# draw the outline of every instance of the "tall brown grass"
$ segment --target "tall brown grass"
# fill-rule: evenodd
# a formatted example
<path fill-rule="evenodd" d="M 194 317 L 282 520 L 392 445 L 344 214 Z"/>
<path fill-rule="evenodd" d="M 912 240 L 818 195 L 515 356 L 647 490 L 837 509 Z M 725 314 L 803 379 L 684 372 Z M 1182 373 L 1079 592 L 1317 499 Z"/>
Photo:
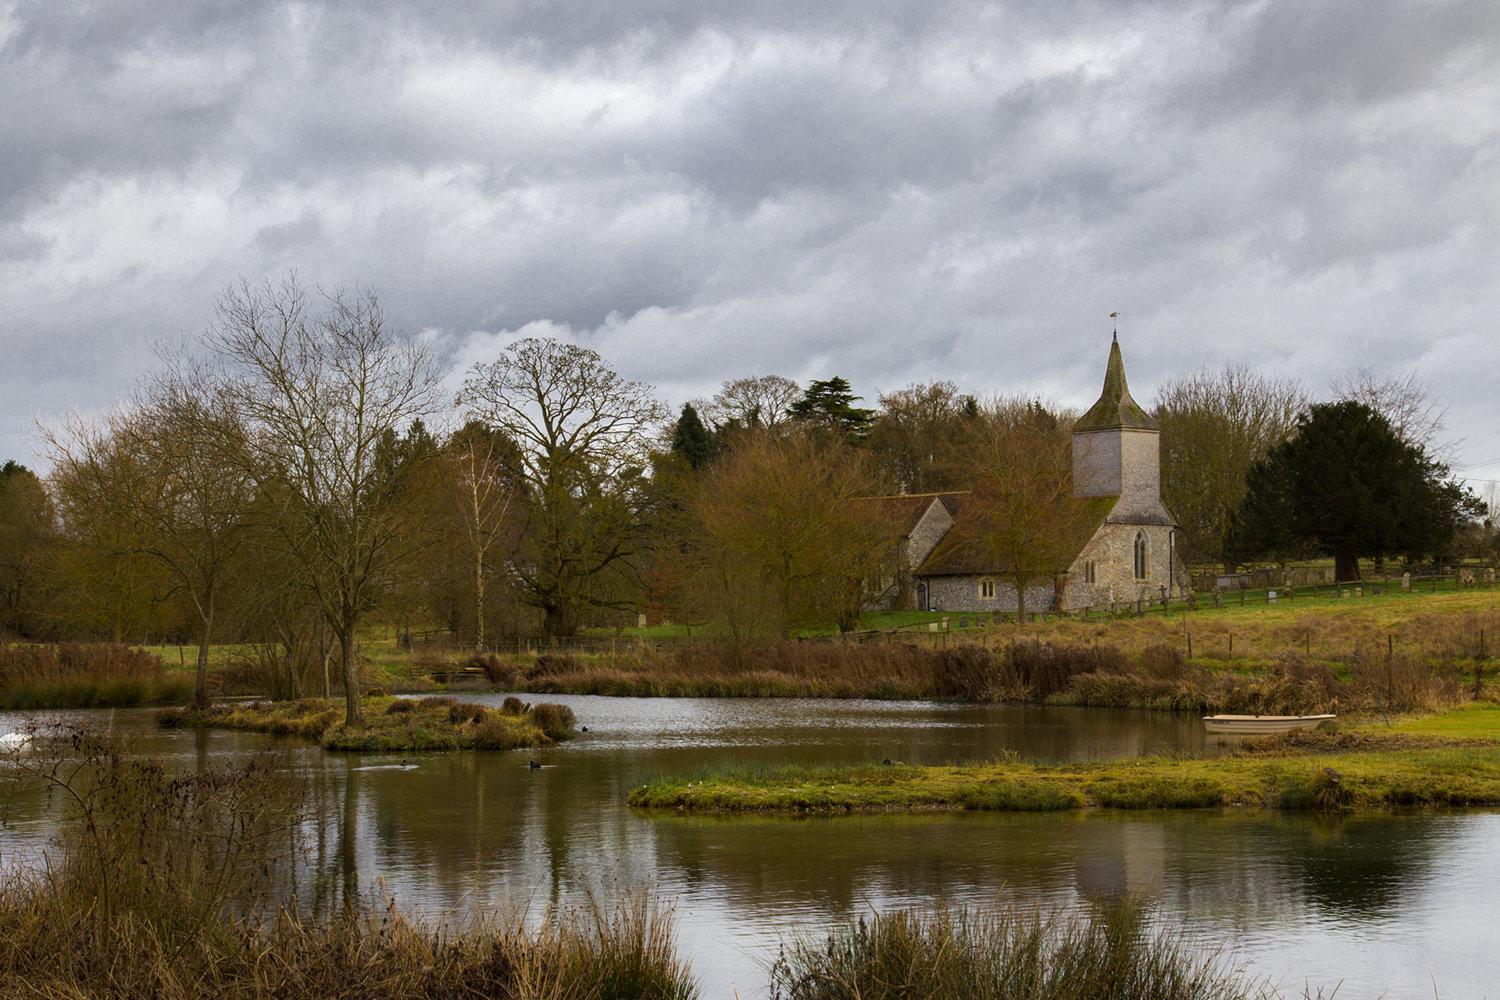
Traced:
<path fill-rule="evenodd" d="M 172 1000 L 205 997 L 459 998 L 479 995 L 531 1000 L 690 999 L 697 987 L 673 949 L 671 921 L 642 893 L 610 911 L 599 905 L 546 912 L 539 921 L 478 914 L 459 924 L 410 918 L 388 902 L 356 903 L 326 918 L 304 919 L 290 900 L 269 900 L 266 886 L 290 884 L 276 877 L 297 847 L 296 828 L 303 804 L 301 781 L 268 757 L 241 767 L 171 775 L 153 762 L 128 756 L 118 743 L 76 727 L 30 731 L 31 743 L 3 755 L 12 794 L 28 786 L 51 793 L 62 831 L 54 848 L 32 869 L 12 866 L 0 880 L 0 996 L 157 998 Z"/>
<path fill-rule="evenodd" d="M 51 708 L 116 707 L 183 702 L 191 698 L 193 682 L 190 677 L 168 677 L 159 656 L 138 648 L 106 643 L 65 643 L 46 645 L 0 645 L 0 706 L 13 710 Z"/>
<path fill-rule="evenodd" d="M 896 910 L 858 917 L 833 931 L 823 942 L 796 941 L 772 967 L 771 1000 L 1196 1000 L 1233 1000 L 1274 995 L 1209 955 L 1195 955 L 1165 932 L 1151 932 L 1148 907 L 1126 900 L 1099 904 L 1090 915 L 1043 917 L 1014 910 L 984 911 L 961 909 Z"/>

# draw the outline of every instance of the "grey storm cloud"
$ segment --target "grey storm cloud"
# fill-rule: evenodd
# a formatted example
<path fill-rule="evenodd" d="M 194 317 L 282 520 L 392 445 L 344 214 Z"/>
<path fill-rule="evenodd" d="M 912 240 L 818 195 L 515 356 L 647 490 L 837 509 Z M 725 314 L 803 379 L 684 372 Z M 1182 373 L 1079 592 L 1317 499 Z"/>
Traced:
<path fill-rule="evenodd" d="M 1302 379 L 1315 395 L 1351 366 L 1420 374 L 1445 401 L 1466 475 L 1500 478 L 1500 434 L 1484 373 L 1500 361 L 1486 324 L 1496 310 L 1500 215 L 1496 136 L 1500 129 L 1500 8 L 1490 2 L 918 2 L 837 2 L 265 3 L 0 0 L 0 288 L 5 354 L 0 451 L 34 455 L 33 419 L 111 406 L 154 361 L 150 346 L 203 328 L 223 287 L 296 269 L 306 282 L 376 287 L 396 323 L 433 338 L 461 369 L 527 332 L 584 342 L 676 402 L 711 393 L 722 379 L 774 371 L 801 379 L 842 374 L 869 398 L 912 382 L 947 377 L 972 392 L 1029 392 L 1077 406 L 1093 397 L 1115 310 L 1137 396 L 1171 375 L 1232 360 Z"/>

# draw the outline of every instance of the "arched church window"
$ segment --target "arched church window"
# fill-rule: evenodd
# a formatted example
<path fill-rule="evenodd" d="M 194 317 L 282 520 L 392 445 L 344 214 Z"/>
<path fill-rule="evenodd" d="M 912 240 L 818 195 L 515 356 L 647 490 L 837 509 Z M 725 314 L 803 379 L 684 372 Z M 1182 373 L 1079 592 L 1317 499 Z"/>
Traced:
<path fill-rule="evenodd" d="M 1147 539 L 1143 532 L 1137 532 L 1134 544 L 1134 575 L 1136 579 L 1146 579 L 1149 575 L 1149 555 Z"/>

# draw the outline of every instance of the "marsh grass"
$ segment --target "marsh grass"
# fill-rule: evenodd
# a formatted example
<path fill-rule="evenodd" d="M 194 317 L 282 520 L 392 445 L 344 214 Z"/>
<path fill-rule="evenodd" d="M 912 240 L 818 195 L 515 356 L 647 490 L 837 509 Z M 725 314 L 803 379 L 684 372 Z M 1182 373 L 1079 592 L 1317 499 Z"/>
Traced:
<path fill-rule="evenodd" d="M 1101 902 L 1086 914 L 1056 914 L 1046 917 L 1013 909 L 986 910 L 937 908 L 878 912 L 850 919 L 822 940 L 794 939 L 770 969 L 772 1000 L 1170 1000 L 1228 1000 L 1271 995 L 1268 988 L 1225 966 L 1216 954 L 1193 954 L 1166 930 L 1152 929 L 1149 908 L 1135 900 Z"/>
<path fill-rule="evenodd" d="M 161 725 L 246 730 L 314 739 L 330 750 L 408 752 L 479 749 L 500 750 L 533 747 L 571 738 L 576 720 L 570 708 L 547 702 L 527 707 L 525 712 L 492 711 L 478 704 L 459 702 L 447 695 L 421 699 L 367 698 L 363 728 L 351 729 L 343 724 L 345 713 L 342 701 L 304 699 L 293 702 L 262 702 L 168 709 L 157 716 Z"/>
<path fill-rule="evenodd" d="M 830 813 L 957 810 L 1040 811 L 1092 808 L 1131 810 L 1218 808 L 1272 808 L 1292 811 L 1371 810 L 1413 807 L 1500 806 L 1500 740 L 1448 738 L 1372 730 L 1354 733 L 1300 733 L 1244 740 L 1239 750 L 1216 758 L 1158 756 L 1127 760 L 1047 764 L 1010 760 L 961 765 L 732 769 L 658 780 L 630 791 L 626 801 L 636 808 L 687 812 Z"/>
<path fill-rule="evenodd" d="M 159 656 L 138 648 L 102 643 L 66 643 L 51 645 L 0 645 L 0 706 L 10 711 L 55 708 L 120 707 L 182 703 L 192 698 L 193 684 L 192 677 L 168 675 Z"/>
<path fill-rule="evenodd" d="M 6 753 L 2 772 L 12 795 L 39 791 L 59 814 L 61 834 L 36 868 L 9 867 L 0 881 L 0 996 L 193 1000 L 206 996 L 236 998 L 337 997 L 358 1000 L 492 996 L 528 1000 L 688 1000 L 698 992 L 685 964 L 674 953 L 672 921 L 641 891 L 611 910 L 598 904 L 548 911 L 535 921 L 522 914 L 472 914 L 466 921 L 428 921 L 406 915 L 391 902 L 366 900 L 319 919 L 304 919 L 292 901 L 269 899 L 267 886 L 291 884 L 273 876 L 288 869 L 305 798 L 302 780 L 269 756 L 242 767 L 171 775 L 154 762 L 129 756 L 120 744 L 77 727 L 30 731 L 31 743 Z"/>

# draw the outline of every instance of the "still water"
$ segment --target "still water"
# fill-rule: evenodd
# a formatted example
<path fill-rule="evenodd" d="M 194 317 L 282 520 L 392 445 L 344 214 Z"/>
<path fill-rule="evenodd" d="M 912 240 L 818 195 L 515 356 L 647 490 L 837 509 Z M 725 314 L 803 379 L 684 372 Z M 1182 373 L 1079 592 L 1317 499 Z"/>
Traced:
<path fill-rule="evenodd" d="M 187 767 L 232 760 L 273 744 L 310 775 L 319 807 L 307 833 L 303 901 L 316 909 L 382 886 L 408 907 L 435 916 L 478 908 L 574 905 L 647 886 L 676 912 L 678 940 L 710 998 L 764 996 L 767 963 L 788 934 L 814 934 L 840 914 L 927 903 L 1073 906 L 1100 892 L 1144 892 L 1196 945 L 1227 948 L 1233 959 L 1294 997 L 1307 989 L 1351 997 L 1500 997 L 1500 884 L 1500 813 L 1421 813 L 1337 819 L 1257 813 L 852 816 L 807 818 L 646 816 L 625 808 L 624 793 L 651 778 L 720 766 L 897 760 L 912 764 L 991 759 L 1013 752 L 1044 760 L 1126 757 L 1175 749 L 1213 752 L 1195 719 L 1154 713 L 884 702 L 547 697 L 570 705 L 589 732 L 569 743 L 536 752 L 436 754 L 401 756 L 330 754 L 302 742 L 231 733 L 158 731 L 146 712 L 88 713 L 95 725 L 112 727 L 138 749 Z M 21 858 L 47 841 L 46 816 L 17 805 L 0 837 L 0 852 Z M 471 700 L 497 706 L 503 695 L 473 695 Z"/>

